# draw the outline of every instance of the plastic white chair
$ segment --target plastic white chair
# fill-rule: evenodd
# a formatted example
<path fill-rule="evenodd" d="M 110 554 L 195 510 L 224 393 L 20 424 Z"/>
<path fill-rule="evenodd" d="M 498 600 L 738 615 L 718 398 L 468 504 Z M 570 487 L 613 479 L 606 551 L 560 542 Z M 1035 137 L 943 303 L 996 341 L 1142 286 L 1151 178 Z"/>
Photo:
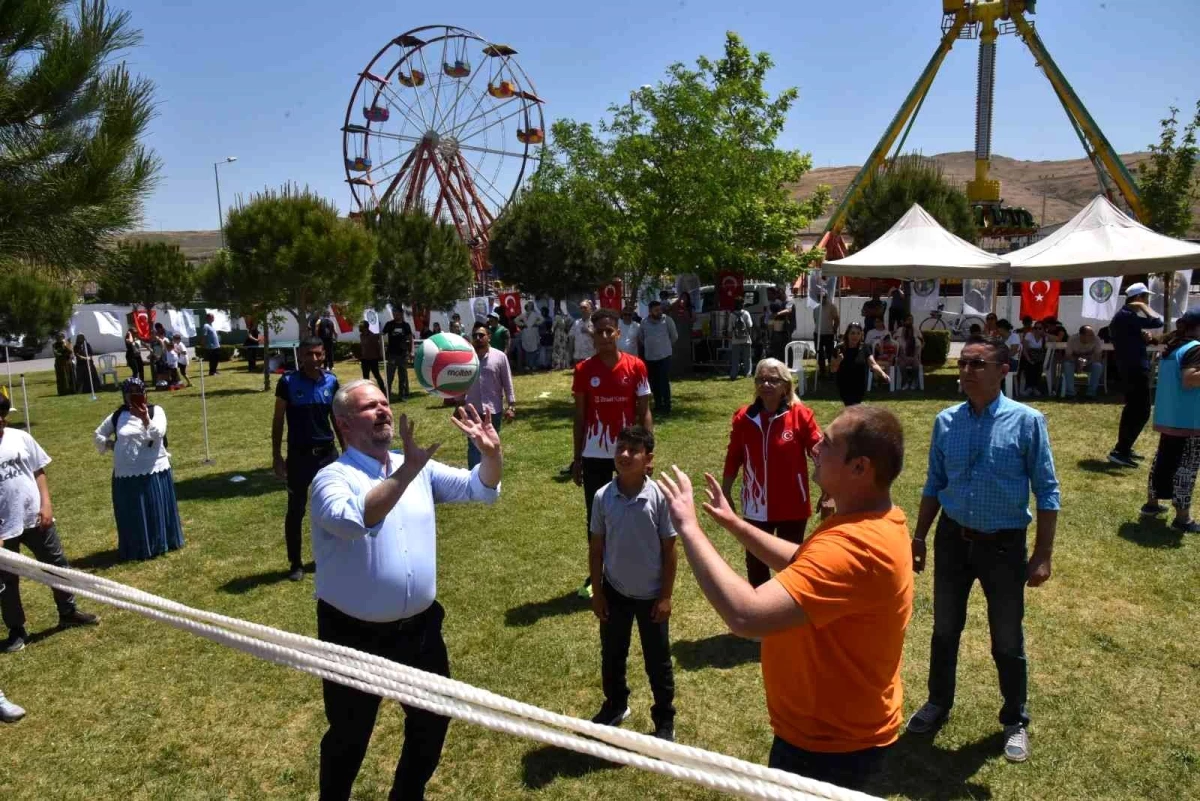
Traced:
<path fill-rule="evenodd" d="M 797 396 L 803 396 L 806 391 L 806 377 L 804 363 L 804 359 L 811 355 L 815 359 L 816 351 L 812 344 L 806 341 L 798 340 L 792 340 L 785 346 L 785 363 L 792 374 L 795 384 L 795 389 Z"/>
<path fill-rule="evenodd" d="M 114 386 L 120 385 L 117 366 L 117 357 L 112 354 L 105 354 L 97 357 L 98 367 L 98 373 L 101 380 L 101 386 L 107 385 L 107 378 L 111 375 Z"/>

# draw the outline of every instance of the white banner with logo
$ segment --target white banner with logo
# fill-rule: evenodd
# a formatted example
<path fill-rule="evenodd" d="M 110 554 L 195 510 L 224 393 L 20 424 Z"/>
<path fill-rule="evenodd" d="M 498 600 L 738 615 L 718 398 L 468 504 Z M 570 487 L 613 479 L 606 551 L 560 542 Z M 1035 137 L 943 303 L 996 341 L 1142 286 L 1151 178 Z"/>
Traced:
<path fill-rule="evenodd" d="M 1120 306 L 1122 298 L 1118 291 L 1120 276 L 1116 277 L 1094 277 L 1084 279 L 1083 288 L 1082 316 L 1087 319 L 1103 322 L 1111 321 Z"/>
<path fill-rule="evenodd" d="M 910 312 L 918 323 L 923 315 L 936 310 L 940 301 L 939 291 L 941 283 L 939 279 L 912 280 L 912 294 L 910 302 Z"/>
<path fill-rule="evenodd" d="M 836 286 L 837 276 L 823 277 L 821 269 L 814 269 L 807 275 L 807 288 L 806 305 L 810 310 L 818 308 L 822 296 L 827 295 L 832 296 Z"/>
<path fill-rule="evenodd" d="M 985 317 L 993 311 L 993 304 L 996 284 L 993 280 L 985 279 L 963 279 L 963 294 L 964 314 L 972 314 Z"/>
<path fill-rule="evenodd" d="M 1187 310 L 1192 270 L 1178 271 L 1172 275 L 1171 298 L 1171 318 L 1176 318 Z M 1163 315 L 1165 307 L 1164 298 L 1166 291 L 1163 280 L 1161 275 L 1154 275 L 1149 278 L 1148 287 L 1153 294 L 1150 299 L 1150 306 L 1158 315 Z"/>

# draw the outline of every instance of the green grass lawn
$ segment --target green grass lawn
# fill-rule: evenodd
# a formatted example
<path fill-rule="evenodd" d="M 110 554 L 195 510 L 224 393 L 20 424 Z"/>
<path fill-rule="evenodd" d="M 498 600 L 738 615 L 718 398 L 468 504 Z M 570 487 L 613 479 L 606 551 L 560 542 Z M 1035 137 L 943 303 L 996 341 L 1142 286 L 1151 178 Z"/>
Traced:
<path fill-rule="evenodd" d="M 950 723 L 932 740 L 901 739 L 880 793 L 909 798 L 1183 798 L 1200 796 L 1200 718 L 1193 699 L 1200 682 L 1200 538 L 1178 536 L 1162 525 L 1137 522 L 1147 471 L 1111 469 L 1103 460 L 1114 440 L 1120 406 L 1114 401 L 1084 405 L 1038 403 L 1048 417 L 1064 498 L 1052 581 L 1028 594 L 1026 633 L 1029 653 L 1033 759 L 1021 767 L 1003 762 L 996 718 L 1000 702 L 980 591 L 975 591 L 960 660 L 958 701 Z M 0 799 L 199 799 L 316 798 L 317 753 L 324 722 L 319 681 L 124 612 L 82 603 L 105 618 L 98 628 L 57 632 L 49 590 L 28 582 L 23 589 L 34 641 L 22 654 L 0 657 L 0 688 L 30 712 L 24 722 L 0 728 Z M 51 372 L 31 376 L 33 433 L 55 460 L 48 470 L 60 532 L 73 565 L 190 605 L 316 636 L 311 577 L 299 585 L 284 580 L 284 488 L 271 476 L 269 430 L 273 396 L 260 392 L 261 378 L 228 370 L 207 384 L 213 466 L 205 466 L 198 388 L 151 398 L 166 409 L 186 548 L 148 563 L 118 564 L 109 492 L 110 463 L 92 448 L 91 432 L 116 405 L 117 395 L 55 397 Z M 447 611 L 445 634 L 456 678 L 561 713 L 590 718 L 601 702 L 598 633 L 590 608 L 572 595 L 586 571 L 582 491 L 556 476 L 571 456 L 569 377 L 556 374 L 516 378 L 521 417 L 503 429 L 506 460 L 503 493 L 495 507 L 443 507 L 439 513 L 439 598 Z M 680 741 L 763 763 L 771 743 L 755 644 L 731 637 L 700 594 L 682 557 L 672 623 Z M 707 791 L 455 722 L 429 793 L 432 798 L 692 799 L 713 797 Z M 721 467 L 730 415 L 752 392 L 750 383 L 710 379 L 675 383 L 676 416 L 659 424 L 658 466 L 676 463 L 694 475 Z M 953 377 L 942 371 L 924 398 L 878 395 L 906 423 L 908 463 L 895 488 L 895 499 L 915 520 L 932 416 L 953 400 Z M 358 799 L 385 799 L 402 740 L 402 711 L 385 702 L 355 792 Z M 906 713 L 923 702 L 932 616 L 930 575 L 919 576 L 903 671 Z M 420 396 L 400 406 L 418 422 L 418 441 L 442 440 L 439 459 L 465 465 L 465 444 L 438 401 Z M 630 672 L 634 730 L 649 730 L 649 693 L 635 636 Z M 825 390 L 806 400 L 826 424 L 841 407 Z M 740 569 L 741 557 L 730 537 L 708 525 L 709 534 Z M 357 363 L 338 367 L 342 380 L 357 377 Z M 19 391 L 10 422 L 22 420 Z M 1151 453 L 1155 444 L 1145 435 L 1139 449 Z"/>

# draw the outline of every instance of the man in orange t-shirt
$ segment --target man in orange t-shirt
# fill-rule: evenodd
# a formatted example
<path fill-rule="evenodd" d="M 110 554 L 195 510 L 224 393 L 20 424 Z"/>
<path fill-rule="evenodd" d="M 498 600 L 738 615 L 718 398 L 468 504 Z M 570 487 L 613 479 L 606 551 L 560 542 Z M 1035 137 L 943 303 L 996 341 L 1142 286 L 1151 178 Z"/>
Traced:
<path fill-rule="evenodd" d="M 769 535 L 736 516 L 712 474 L 705 474 L 710 502 L 702 505 L 707 513 L 778 574 L 769 582 L 755 589 L 725 562 L 698 526 L 690 479 L 678 469 L 658 481 L 669 501 L 673 521 L 701 590 L 736 635 L 763 638 L 761 658 L 768 710 L 775 737 L 768 765 L 847 788 L 859 788 L 880 768 L 887 748 L 896 741 L 902 723 L 900 666 L 906 627 L 911 616 L 913 581 L 910 540 L 904 512 L 892 504 L 889 488 L 903 466 L 903 429 L 895 416 L 879 407 L 856 406 L 848 408 L 827 427 L 814 452 L 814 479 L 837 509 L 801 546 Z"/>

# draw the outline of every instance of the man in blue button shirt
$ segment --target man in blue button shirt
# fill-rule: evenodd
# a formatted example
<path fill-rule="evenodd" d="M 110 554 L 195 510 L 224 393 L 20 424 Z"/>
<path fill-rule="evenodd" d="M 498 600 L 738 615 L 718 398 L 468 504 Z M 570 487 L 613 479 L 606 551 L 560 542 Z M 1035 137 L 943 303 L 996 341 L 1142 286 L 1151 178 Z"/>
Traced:
<path fill-rule="evenodd" d="M 339 386 L 336 377 L 323 369 L 325 350 L 321 339 L 313 337 L 302 341 L 299 351 L 300 369 L 285 374 L 277 384 L 275 409 L 272 427 L 273 469 L 277 477 L 287 482 L 288 502 L 285 523 L 285 539 L 289 564 L 289 579 L 297 582 L 303 580 L 302 543 L 302 526 L 311 482 L 319 470 L 336 459 L 338 454 L 334 443 L 335 435 L 341 445 L 341 434 L 335 430 L 332 420 L 332 403 Z M 281 453 L 285 421 L 287 429 L 287 457 Z"/>
<path fill-rule="evenodd" d="M 205 323 L 202 328 L 202 332 L 209 369 L 208 376 L 216 375 L 218 371 L 217 366 L 219 362 L 220 348 L 219 336 L 215 328 L 215 319 L 213 314 L 207 313 L 205 317 Z"/>
<path fill-rule="evenodd" d="M 339 460 L 319 471 L 312 488 L 313 546 L 316 562 L 317 625 L 319 639 L 367 652 L 428 672 L 449 677 L 448 655 L 442 634 L 444 611 L 436 599 L 436 503 L 475 501 L 492 503 L 499 494 L 502 468 L 501 442 L 486 412 L 482 420 L 472 405 L 459 409 L 452 421 L 481 452 L 481 462 L 472 470 L 453 468 L 432 460 L 439 444 L 421 448 L 413 440 L 413 428 L 402 414 L 397 425 L 404 455 L 391 452 L 394 419 L 386 396 L 369 380 L 354 380 L 336 393 L 333 412 L 348 448 Z M 327 680 L 323 683 L 325 711 L 329 726 L 320 748 L 320 798 L 324 801 L 348 800 L 372 733 L 380 698 Z M 425 786 L 438 765 L 449 719 L 416 707 L 404 706 L 406 716 L 403 747 L 390 796 L 393 801 L 423 798 Z"/>
<path fill-rule="evenodd" d="M 1164 320 L 1149 307 L 1148 300 L 1152 294 L 1144 283 L 1138 282 L 1131 285 L 1125 290 L 1126 302 L 1113 318 L 1110 328 L 1116 362 L 1124 387 L 1125 404 L 1120 418 L 1118 440 L 1108 457 L 1109 462 L 1128 467 L 1135 467 L 1140 456 L 1133 451 L 1133 447 L 1149 419 L 1151 412 L 1150 364 L 1147 347 L 1149 339 L 1146 330 L 1163 328 Z"/>
<path fill-rule="evenodd" d="M 977 578 L 985 591 L 992 646 L 1003 702 L 999 718 L 1005 734 L 1005 758 L 1020 763 L 1029 757 L 1027 694 L 1027 668 L 1022 627 L 1025 585 L 1037 587 L 1049 579 L 1060 497 L 1045 420 L 1040 412 L 1005 397 L 1000 390 L 1010 366 L 1010 352 L 1002 339 L 970 336 L 958 361 L 960 381 L 968 400 L 941 412 L 934 422 L 927 475 L 913 541 L 913 569 L 919 573 L 925 568 L 925 538 L 940 509 L 934 545 L 934 617 L 927 702 L 908 722 L 909 733 L 920 734 L 934 731 L 947 719 L 954 700 L 957 657 L 971 586 Z M 1032 518 L 1028 509 L 1030 489 L 1036 500 L 1036 540 L 1032 556 L 1026 559 L 1026 530 Z"/>

